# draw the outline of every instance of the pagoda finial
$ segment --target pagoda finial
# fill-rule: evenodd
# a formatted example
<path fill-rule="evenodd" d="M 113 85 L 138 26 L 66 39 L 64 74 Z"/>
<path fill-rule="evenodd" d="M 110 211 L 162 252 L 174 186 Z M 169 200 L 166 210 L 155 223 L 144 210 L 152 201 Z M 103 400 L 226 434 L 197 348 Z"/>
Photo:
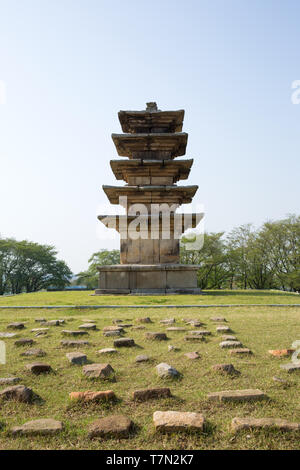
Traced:
<path fill-rule="evenodd" d="M 158 111 L 157 104 L 156 102 L 147 102 L 146 105 L 146 111 L 153 112 Z"/>

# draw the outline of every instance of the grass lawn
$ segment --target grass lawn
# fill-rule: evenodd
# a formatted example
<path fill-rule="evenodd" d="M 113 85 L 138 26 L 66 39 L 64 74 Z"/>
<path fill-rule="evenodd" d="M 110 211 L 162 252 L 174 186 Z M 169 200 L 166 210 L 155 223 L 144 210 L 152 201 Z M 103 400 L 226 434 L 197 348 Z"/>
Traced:
<path fill-rule="evenodd" d="M 12 321 L 26 321 L 26 329 L 17 333 L 19 337 L 35 338 L 36 346 L 47 352 L 46 358 L 26 358 L 19 355 L 25 350 L 14 345 L 15 338 L 6 339 L 7 365 L 0 365 L 0 377 L 6 377 L 10 374 L 22 378 L 20 383 L 32 388 L 42 399 L 30 405 L 7 401 L 0 403 L 0 449 L 9 449 L 295 449 L 299 448 L 299 433 L 284 433 L 277 431 L 248 431 L 233 435 L 229 428 L 233 417 L 275 417 L 300 422 L 300 408 L 299 395 L 300 373 L 288 374 L 278 366 L 290 360 L 274 358 L 267 353 L 268 349 L 287 348 L 300 337 L 300 307 L 288 307 L 276 308 L 243 306 L 234 308 L 179 309 L 134 309 L 44 310 L 0 310 L 0 331 L 6 331 L 7 324 Z M 1 299 L 2 304 L 26 303 L 43 304 L 62 304 L 136 302 L 150 303 L 156 301 L 170 303 L 238 303 L 242 301 L 252 303 L 297 303 L 298 297 L 288 294 L 272 294 L 264 292 L 260 294 L 216 292 L 202 297 L 175 296 L 171 297 L 90 297 L 88 293 L 52 293 L 23 295 Z M 90 345 L 79 350 L 85 352 L 91 362 L 109 362 L 116 371 L 116 382 L 90 381 L 83 376 L 81 366 L 70 365 L 65 356 L 73 348 L 61 348 L 62 329 L 76 329 L 86 319 L 95 320 L 98 330 L 89 332 Z M 198 434 L 180 433 L 162 436 L 154 432 L 152 417 L 155 410 L 173 410 L 203 412 L 207 420 L 206 432 Z M 135 422 L 135 431 L 129 439 L 89 440 L 87 426 L 96 419 L 110 414 L 125 414 Z M 96 351 L 102 348 L 113 346 L 113 338 L 104 337 L 101 330 L 116 318 L 135 324 L 136 319 L 148 315 L 154 323 L 145 325 L 145 330 L 126 329 L 126 336 L 133 338 L 138 346 L 131 348 L 121 348 L 118 354 L 104 357 L 97 356 Z M 145 340 L 145 331 L 166 331 L 167 326 L 160 324 L 160 319 L 176 317 L 176 326 L 186 326 L 183 318 L 199 318 L 213 334 L 206 341 L 193 344 L 184 341 L 185 332 L 167 332 L 168 340 L 162 342 Z M 65 428 L 61 435 L 12 438 L 9 434 L 10 428 L 30 420 L 50 417 L 63 421 Z M 219 347 L 220 337 L 216 332 L 216 324 L 209 319 L 212 315 L 225 316 L 233 332 L 242 343 L 253 351 L 253 356 L 238 357 L 230 356 L 228 351 Z M 207 393 L 215 391 L 248 388 L 259 388 L 268 395 L 269 400 L 262 402 L 237 404 L 207 402 Z M 68 395 L 71 391 L 104 390 L 112 389 L 119 399 L 113 404 L 82 405 L 70 403 Z M 138 388 L 169 386 L 174 397 L 139 403 L 132 402 L 132 392 Z M 34 319 L 39 317 L 50 319 L 65 318 L 66 325 L 51 327 L 47 336 L 34 337 L 30 330 L 39 326 Z M 167 362 L 183 374 L 180 379 L 171 381 L 159 379 L 154 366 L 161 362 Z M 55 371 L 47 375 L 33 376 L 25 369 L 25 364 L 34 361 L 48 362 Z M 235 377 L 220 375 L 210 369 L 213 364 L 230 362 L 242 373 Z M 137 354 L 146 354 L 151 357 L 151 363 L 135 364 Z M 193 362 L 185 357 L 184 353 L 197 350 L 202 356 Z M 289 383 L 284 385 L 272 379 L 274 375 L 286 379 Z M 167 352 L 170 344 L 181 348 L 176 352 Z"/>
<path fill-rule="evenodd" d="M 210 290 L 203 293 L 206 295 L 192 295 L 138 296 L 126 295 L 128 296 L 111 295 L 95 296 L 93 291 L 84 291 L 78 292 L 74 291 L 68 292 L 40 292 L 28 294 L 21 294 L 13 296 L 0 296 L 0 306 L 14 306 L 71 305 L 175 305 L 195 305 L 228 304 L 300 304 L 300 296 L 297 294 L 278 291 L 244 290 Z"/>

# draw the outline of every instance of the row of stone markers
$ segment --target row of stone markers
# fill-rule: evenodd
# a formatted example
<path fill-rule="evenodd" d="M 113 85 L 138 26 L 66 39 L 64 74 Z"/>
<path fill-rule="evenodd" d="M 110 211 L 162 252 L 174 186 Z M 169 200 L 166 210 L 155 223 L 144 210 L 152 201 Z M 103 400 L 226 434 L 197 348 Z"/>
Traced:
<path fill-rule="evenodd" d="M 202 413 L 170 411 L 156 411 L 152 417 L 156 431 L 175 432 L 184 430 L 195 431 L 203 431 L 206 423 Z M 90 438 L 101 437 L 126 437 L 135 432 L 136 427 L 128 417 L 120 415 L 113 415 L 96 420 L 89 428 L 88 433 Z M 114 320 L 115 326 L 107 326 L 103 328 L 104 337 L 113 337 L 113 348 L 104 348 L 96 352 L 100 355 L 114 354 L 118 352 L 118 348 L 131 347 L 136 345 L 132 338 L 121 337 L 124 333 L 124 328 L 144 329 L 143 323 L 153 323 L 150 317 L 138 319 L 139 325 L 126 324 L 120 320 Z M 109 363 L 100 363 L 88 364 L 87 355 L 78 351 L 66 353 L 67 359 L 73 364 L 82 365 L 83 376 L 92 379 L 115 379 L 115 371 Z M 300 424 L 279 419 L 265 418 L 236 418 L 232 419 L 232 430 L 276 428 L 287 431 L 300 431 Z M 251 389 L 247 390 L 230 390 L 210 393 L 206 396 L 209 401 L 228 402 L 242 402 L 263 400 L 269 398 L 261 390 Z M 11 385 L 0 392 L 0 399 L 9 400 L 15 400 L 26 403 L 31 403 L 35 395 L 31 389 L 21 385 L 16 385 L 21 379 L 17 377 L 0 378 L 0 385 Z M 23 425 L 11 429 L 12 434 L 51 434 L 63 431 L 63 423 L 50 419 L 42 419 L 28 422 Z M 222 334 L 221 348 L 228 348 L 231 353 L 251 354 L 250 350 L 242 347 L 242 345 L 232 333 L 224 317 L 212 317 L 212 321 L 220 323 L 215 332 Z M 82 402 L 104 402 L 116 400 L 115 393 L 111 390 L 97 391 L 73 392 L 69 394 L 71 401 L 78 400 Z M 133 401 L 144 401 L 165 398 L 172 396 L 170 388 L 152 388 L 134 391 L 132 397 Z M 61 330 L 64 336 L 75 337 L 88 335 L 88 330 L 96 331 L 96 324 L 89 321 L 79 326 L 79 330 Z M 157 374 L 162 378 L 175 378 L 181 375 L 174 367 L 166 363 L 161 363 L 155 366 Z M 30 330 L 37 335 L 46 335 L 50 327 L 63 325 L 64 320 L 55 320 L 37 319 L 43 326 Z M 184 339 L 189 342 L 203 341 L 212 333 L 204 328 L 197 330 L 190 330 Z M 51 372 L 52 368 L 49 364 L 36 362 L 25 366 L 28 371 L 37 375 Z M 219 372 L 231 374 L 239 374 L 232 364 L 215 364 L 212 369 Z M 90 344 L 85 340 L 70 339 L 61 341 L 61 345 L 65 347 L 80 347 Z M 147 331 L 144 336 L 149 340 L 162 341 L 167 340 L 167 334 L 159 332 Z M 26 351 L 21 355 L 42 357 L 46 354 L 42 349 L 35 348 Z M 35 341 L 31 339 L 23 338 L 15 341 L 16 346 L 32 346 Z M 186 324 L 195 328 L 203 327 L 203 323 L 197 319 L 184 319 Z M 8 329 L 22 330 L 26 327 L 24 323 L 10 323 Z M 167 332 L 185 332 L 187 328 L 172 326 L 167 326 Z M 160 320 L 160 324 L 171 325 L 177 322 L 175 318 Z M 184 354 L 189 359 L 198 359 L 200 356 L 197 351 Z M 143 362 L 149 360 L 149 356 L 143 355 L 136 356 L 136 362 Z M 169 352 L 176 351 L 176 346 L 168 345 Z"/>

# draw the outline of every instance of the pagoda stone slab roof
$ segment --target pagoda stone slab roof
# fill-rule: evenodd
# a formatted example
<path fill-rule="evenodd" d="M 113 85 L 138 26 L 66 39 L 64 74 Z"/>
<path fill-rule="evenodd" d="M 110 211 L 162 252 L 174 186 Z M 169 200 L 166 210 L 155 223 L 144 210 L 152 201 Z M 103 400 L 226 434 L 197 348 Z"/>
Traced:
<path fill-rule="evenodd" d="M 198 185 L 186 186 L 178 186 L 174 185 L 170 186 L 165 185 L 161 186 L 110 186 L 104 185 L 102 187 L 111 204 L 120 204 L 119 197 L 126 196 L 129 203 L 160 204 L 164 203 L 171 204 L 187 204 L 192 202 L 192 199 L 198 189 Z"/>
<path fill-rule="evenodd" d="M 117 180 L 123 180 L 128 182 L 128 175 L 132 174 L 144 176 L 152 176 L 169 175 L 173 177 L 175 182 L 188 178 L 193 163 L 193 159 L 179 160 L 152 160 L 132 159 L 130 160 L 111 160 L 110 163 L 112 170 Z"/>
<path fill-rule="evenodd" d="M 181 133 L 159 133 L 137 134 L 112 134 L 112 138 L 117 150 L 119 156 L 134 158 L 141 158 L 141 155 L 137 156 L 135 154 L 145 153 L 143 158 L 147 159 L 147 153 L 149 159 L 171 159 L 185 154 L 188 136 L 188 134 L 180 132 Z"/>
<path fill-rule="evenodd" d="M 121 126 L 124 133 L 129 133 L 158 132 L 181 132 L 184 118 L 184 110 L 171 111 L 149 110 L 145 110 L 141 111 L 120 111 L 118 115 Z"/>

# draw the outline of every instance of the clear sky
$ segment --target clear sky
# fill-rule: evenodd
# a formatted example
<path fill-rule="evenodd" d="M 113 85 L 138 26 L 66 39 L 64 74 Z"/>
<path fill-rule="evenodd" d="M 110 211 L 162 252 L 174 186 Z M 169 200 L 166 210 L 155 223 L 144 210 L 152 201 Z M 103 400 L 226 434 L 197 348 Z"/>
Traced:
<path fill-rule="evenodd" d="M 6 103 L 2 96 L 0 107 L 0 235 L 55 245 L 74 273 L 87 267 L 88 256 L 102 248 L 118 247 L 118 240 L 107 228 L 104 237 L 96 216 L 109 208 L 101 186 L 105 184 L 116 184 L 108 160 L 117 157 L 110 133 L 121 131 L 117 116 L 119 109 L 145 109 L 145 101 L 157 101 L 160 110 L 185 108 L 184 130 L 190 134 L 186 156 L 195 159 L 188 184 L 198 184 L 199 188 L 195 202 L 204 204 L 206 214 L 205 227 L 207 231 L 227 231 L 236 226 L 250 222 L 257 226 L 269 219 L 279 219 L 290 213 L 299 213 L 300 189 L 299 180 L 300 106 L 291 103 L 292 82 L 300 79 L 300 30 L 299 25 L 300 3 L 296 0 L 150 0 L 0 0 L 0 84 L 6 87 Z"/>

